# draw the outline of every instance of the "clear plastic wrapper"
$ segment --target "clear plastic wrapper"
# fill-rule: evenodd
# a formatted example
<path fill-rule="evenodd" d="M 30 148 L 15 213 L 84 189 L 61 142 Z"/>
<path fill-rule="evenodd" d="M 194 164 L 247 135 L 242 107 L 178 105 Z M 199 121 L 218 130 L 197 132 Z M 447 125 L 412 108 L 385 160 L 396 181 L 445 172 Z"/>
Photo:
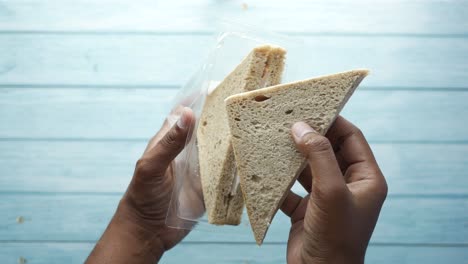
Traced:
<path fill-rule="evenodd" d="M 176 96 L 173 109 L 168 119 L 171 125 L 177 120 L 181 109 L 185 106 L 190 107 L 193 111 L 197 120 L 194 128 L 187 140 L 186 147 L 176 158 L 172 167 L 175 177 L 175 184 L 166 220 L 166 225 L 173 228 L 192 230 L 196 226 L 197 230 L 212 231 L 219 229 L 234 235 L 239 233 L 236 226 L 218 226 L 209 224 L 206 216 L 199 170 L 198 149 L 196 139 L 196 133 L 199 125 L 198 121 L 207 95 L 256 47 L 263 45 L 279 46 L 287 51 L 282 80 L 282 83 L 297 79 L 300 65 L 293 65 L 297 68 L 292 68 L 288 63 L 292 56 L 294 61 L 300 61 L 300 54 L 294 54 L 301 51 L 302 42 L 296 39 L 267 32 L 250 27 L 229 22 L 223 22 L 218 34 L 214 41 L 213 48 L 205 62 L 186 84 L 182 87 Z M 249 225 L 245 210 L 240 226 Z M 239 185 L 238 179 L 234 184 Z"/>

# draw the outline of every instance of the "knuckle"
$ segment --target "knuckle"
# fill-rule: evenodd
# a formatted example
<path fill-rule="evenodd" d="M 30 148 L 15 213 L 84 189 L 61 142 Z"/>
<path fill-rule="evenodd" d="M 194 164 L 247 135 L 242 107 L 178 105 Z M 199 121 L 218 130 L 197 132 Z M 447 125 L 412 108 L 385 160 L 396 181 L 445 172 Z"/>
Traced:
<path fill-rule="evenodd" d="M 182 148 L 182 140 L 179 140 L 177 131 L 175 129 L 171 129 L 160 141 L 158 144 L 160 146 L 170 150 L 175 149 L 179 149 L 181 146 Z"/>
<path fill-rule="evenodd" d="M 176 140 L 176 136 L 174 132 L 173 131 L 175 130 L 170 130 L 161 140 L 159 143 L 164 146 L 169 147 L 175 144 Z"/>
<path fill-rule="evenodd" d="M 385 179 L 380 182 L 378 189 L 377 187 L 377 193 L 381 200 L 385 200 L 387 196 L 388 192 L 388 185 Z"/>
<path fill-rule="evenodd" d="M 380 201 L 384 201 L 386 199 L 388 192 L 388 185 L 385 179 L 382 176 L 382 178 L 376 181 L 375 182 L 371 187 L 371 191 L 375 197 L 379 199 Z"/>
<path fill-rule="evenodd" d="M 335 205 L 336 204 L 340 204 L 344 202 L 347 198 L 348 197 L 348 193 L 346 187 L 347 186 L 335 184 L 330 184 L 332 185 L 326 185 L 316 189 L 314 194 L 322 200 L 327 203 Z"/>
<path fill-rule="evenodd" d="M 352 125 L 346 129 L 344 134 L 340 136 L 341 141 L 345 141 L 344 140 L 353 136 L 363 136 L 363 133 L 361 129 L 353 125 Z"/>
<path fill-rule="evenodd" d="M 143 177 L 150 177 L 153 173 L 154 175 L 154 171 L 152 163 L 146 158 L 142 158 L 138 160 L 135 167 L 135 174 L 140 176 Z"/>
<path fill-rule="evenodd" d="M 361 129 L 357 127 L 353 126 L 350 131 L 349 135 L 364 136 L 364 135 Z"/>
<path fill-rule="evenodd" d="M 357 127 L 353 125 L 351 128 L 349 128 L 348 132 L 340 136 L 337 141 L 341 144 L 347 140 L 353 137 L 360 137 L 364 138 L 364 135 L 362 131 Z"/>
<path fill-rule="evenodd" d="M 167 167 L 164 167 L 160 162 L 154 161 L 148 158 L 142 157 L 144 158 L 139 159 L 137 162 L 135 169 L 135 179 L 138 183 L 140 181 L 145 182 L 152 181 L 156 181 L 164 175 L 166 171 Z"/>
<path fill-rule="evenodd" d="M 329 140 L 325 137 L 318 135 L 312 135 L 305 139 L 305 144 L 309 151 L 314 152 L 323 152 L 328 151 L 331 149 L 331 145 Z"/>

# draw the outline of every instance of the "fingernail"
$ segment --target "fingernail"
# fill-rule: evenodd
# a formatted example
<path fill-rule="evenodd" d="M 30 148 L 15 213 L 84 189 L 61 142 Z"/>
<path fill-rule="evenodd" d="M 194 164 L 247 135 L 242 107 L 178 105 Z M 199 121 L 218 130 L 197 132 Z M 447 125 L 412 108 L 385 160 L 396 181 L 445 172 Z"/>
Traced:
<path fill-rule="evenodd" d="M 292 126 L 292 130 L 295 137 L 299 139 L 303 137 L 304 135 L 308 133 L 312 133 L 316 132 L 314 129 L 304 122 L 297 122 Z"/>
<path fill-rule="evenodd" d="M 187 112 L 188 114 L 189 108 L 187 107 L 183 107 L 181 115 L 177 122 L 177 126 L 182 129 L 185 129 L 188 125 L 188 121 L 189 123 Z"/>

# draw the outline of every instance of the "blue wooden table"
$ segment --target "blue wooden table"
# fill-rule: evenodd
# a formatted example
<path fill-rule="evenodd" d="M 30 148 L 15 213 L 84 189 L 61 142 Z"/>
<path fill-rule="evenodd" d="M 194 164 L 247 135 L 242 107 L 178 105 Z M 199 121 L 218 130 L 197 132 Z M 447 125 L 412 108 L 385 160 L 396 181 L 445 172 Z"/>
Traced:
<path fill-rule="evenodd" d="M 371 68 L 372 74 L 363 83 L 342 114 L 361 127 L 370 142 L 389 184 L 389 195 L 369 247 L 366 263 L 468 263 L 468 1 L 399 0 L 385 1 L 271 1 L 237 0 L 163 1 L 11 0 L 0 2 L 0 263 L 82 263 L 107 224 L 132 174 L 133 168 L 149 137 L 157 131 L 171 105 L 171 98 L 202 61 L 213 44 L 214 20 L 218 17 L 230 18 L 284 33 L 304 41 L 302 66 L 315 75 L 363 67 Z M 162 263 L 284 263 L 289 221 L 279 212 L 262 247 L 256 247 L 248 226 L 240 227 L 243 231 L 236 235 L 195 230 L 182 243 L 164 256 Z"/>

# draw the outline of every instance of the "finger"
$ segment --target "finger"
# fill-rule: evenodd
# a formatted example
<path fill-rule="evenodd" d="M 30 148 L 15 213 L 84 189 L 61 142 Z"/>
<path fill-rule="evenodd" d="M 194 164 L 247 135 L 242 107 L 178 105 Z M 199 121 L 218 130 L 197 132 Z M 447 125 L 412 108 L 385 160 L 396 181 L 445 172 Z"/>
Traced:
<path fill-rule="evenodd" d="M 311 170 L 309 165 L 307 165 L 303 171 L 301 173 L 298 178 L 299 183 L 300 183 L 307 192 L 310 193 L 312 188 L 312 179 Z"/>
<path fill-rule="evenodd" d="M 293 125 L 292 130 L 294 140 L 299 151 L 306 157 L 311 170 L 311 175 L 313 175 L 312 184 L 313 192 L 316 188 L 321 194 L 327 194 L 334 193 L 338 191 L 343 191 L 347 189 L 343 176 L 337 162 L 334 152 L 328 139 L 319 134 L 304 122 L 298 122 Z"/>
<path fill-rule="evenodd" d="M 362 168 L 366 168 L 367 170 L 371 170 L 378 173 L 371 173 L 366 175 L 378 178 L 382 181 L 383 176 L 380 172 L 380 170 L 370 147 L 361 130 L 345 119 L 343 117 L 339 116 L 328 132 L 327 136 L 337 152 L 337 156 L 340 156 L 340 158 L 347 168 L 353 167 L 353 169 Z M 352 178 L 348 179 L 352 182 Z"/>
<path fill-rule="evenodd" d="M 150 139 L 143 153 L 144 154 L 146 153 L 156 145 L 158 141 L 162 140 L 161 139 L 167 132 L 170 128 L 165 128 L 164 124 L 159 131 Z"/>
<path fill-rule="evenodd" d="M 313 175 L 311 174 L 311 170 L 309 165 L 306 166 L 306 167 L 301 173 L 298 178 L 299 183 L 300 183 L 307 192 L 310 193 L 312 189 L 312 181 Z M 340 153 L 335 153 L 335 156 L 340 167 L 340 169 L 343 175 L 345 174 L 347 168 L 346 164 L 343 160 Z"/>
<path fill-rule="evenodd" d="M 353 154 L 351 155 L 343 155 L 344 161 L 351 164 L 360 161 L 364 159 L 370 159 L 375 161 L 374 157 L 368 143 L 359 128 L 354 125 L 343 117 L 338 116 L 334 123 L 330 128 L 326 135 L 326 136 L 330 141 L 334 148 L 336 152 L 341 152 L 347 143 L 353 141 L 357 142 L 356 146 L 359 146 L 359 148 L 353 152 L 347 154 Z"/>
<path fill-rule="evenodd" d="M 164 174 L 171 161 L 182 151 L 189 136 L 189 132 L 191 132 L 195 122 L 193 112 L 188 108 L 184 108 L 183 112 L 180 118 L 174 126 L 157 142 L 155 146 L 148 150 L 139 161 L 139 168 L 144 170 L 142 172 L 149 177 L 153 177 L 156 173 Z"/>
<path fill-rule="evenodd" d="M 184 109 L 185 108 L 181 105 L 177 105 L 177 106 L 173 108 L 169 114 L 165 119 L 159 131 L 150 139 L 144 152 L 145 153 L 154 147 L 159 140 L 166 134 L 177 121 L 181 116 Z"/>
<path fill-rule="evenodd" d="M 296 194 L 292 191 L 289 191 L 287 195 L 280 208 L 283 213 L 287 215 L 289 217 L 291 217 L 299 205 L 302 200 L 302 197 Z"/>
<path fill-rule="evenodd" d="M 341 152 L 336 150 L 335 151 L 335 156 L 339 165 L 340 169 L 342 172 L 344 174 L 349 165 L 348 164 L 344 159 Z"/>
<path fill-rule="evenodd" d="M 146 147 L 145 152 L 154 147 L 156 144 L 167 132 L 175 123 L 180 117 L 185 107 L 189 107 L 202 95 L 199 93 L 192 93 L 192 94 L 183 98 L 179 103 L 179 104 L 174 107 L 164 121 L 162 126 L 160 130 L 151 138 Z"/>

